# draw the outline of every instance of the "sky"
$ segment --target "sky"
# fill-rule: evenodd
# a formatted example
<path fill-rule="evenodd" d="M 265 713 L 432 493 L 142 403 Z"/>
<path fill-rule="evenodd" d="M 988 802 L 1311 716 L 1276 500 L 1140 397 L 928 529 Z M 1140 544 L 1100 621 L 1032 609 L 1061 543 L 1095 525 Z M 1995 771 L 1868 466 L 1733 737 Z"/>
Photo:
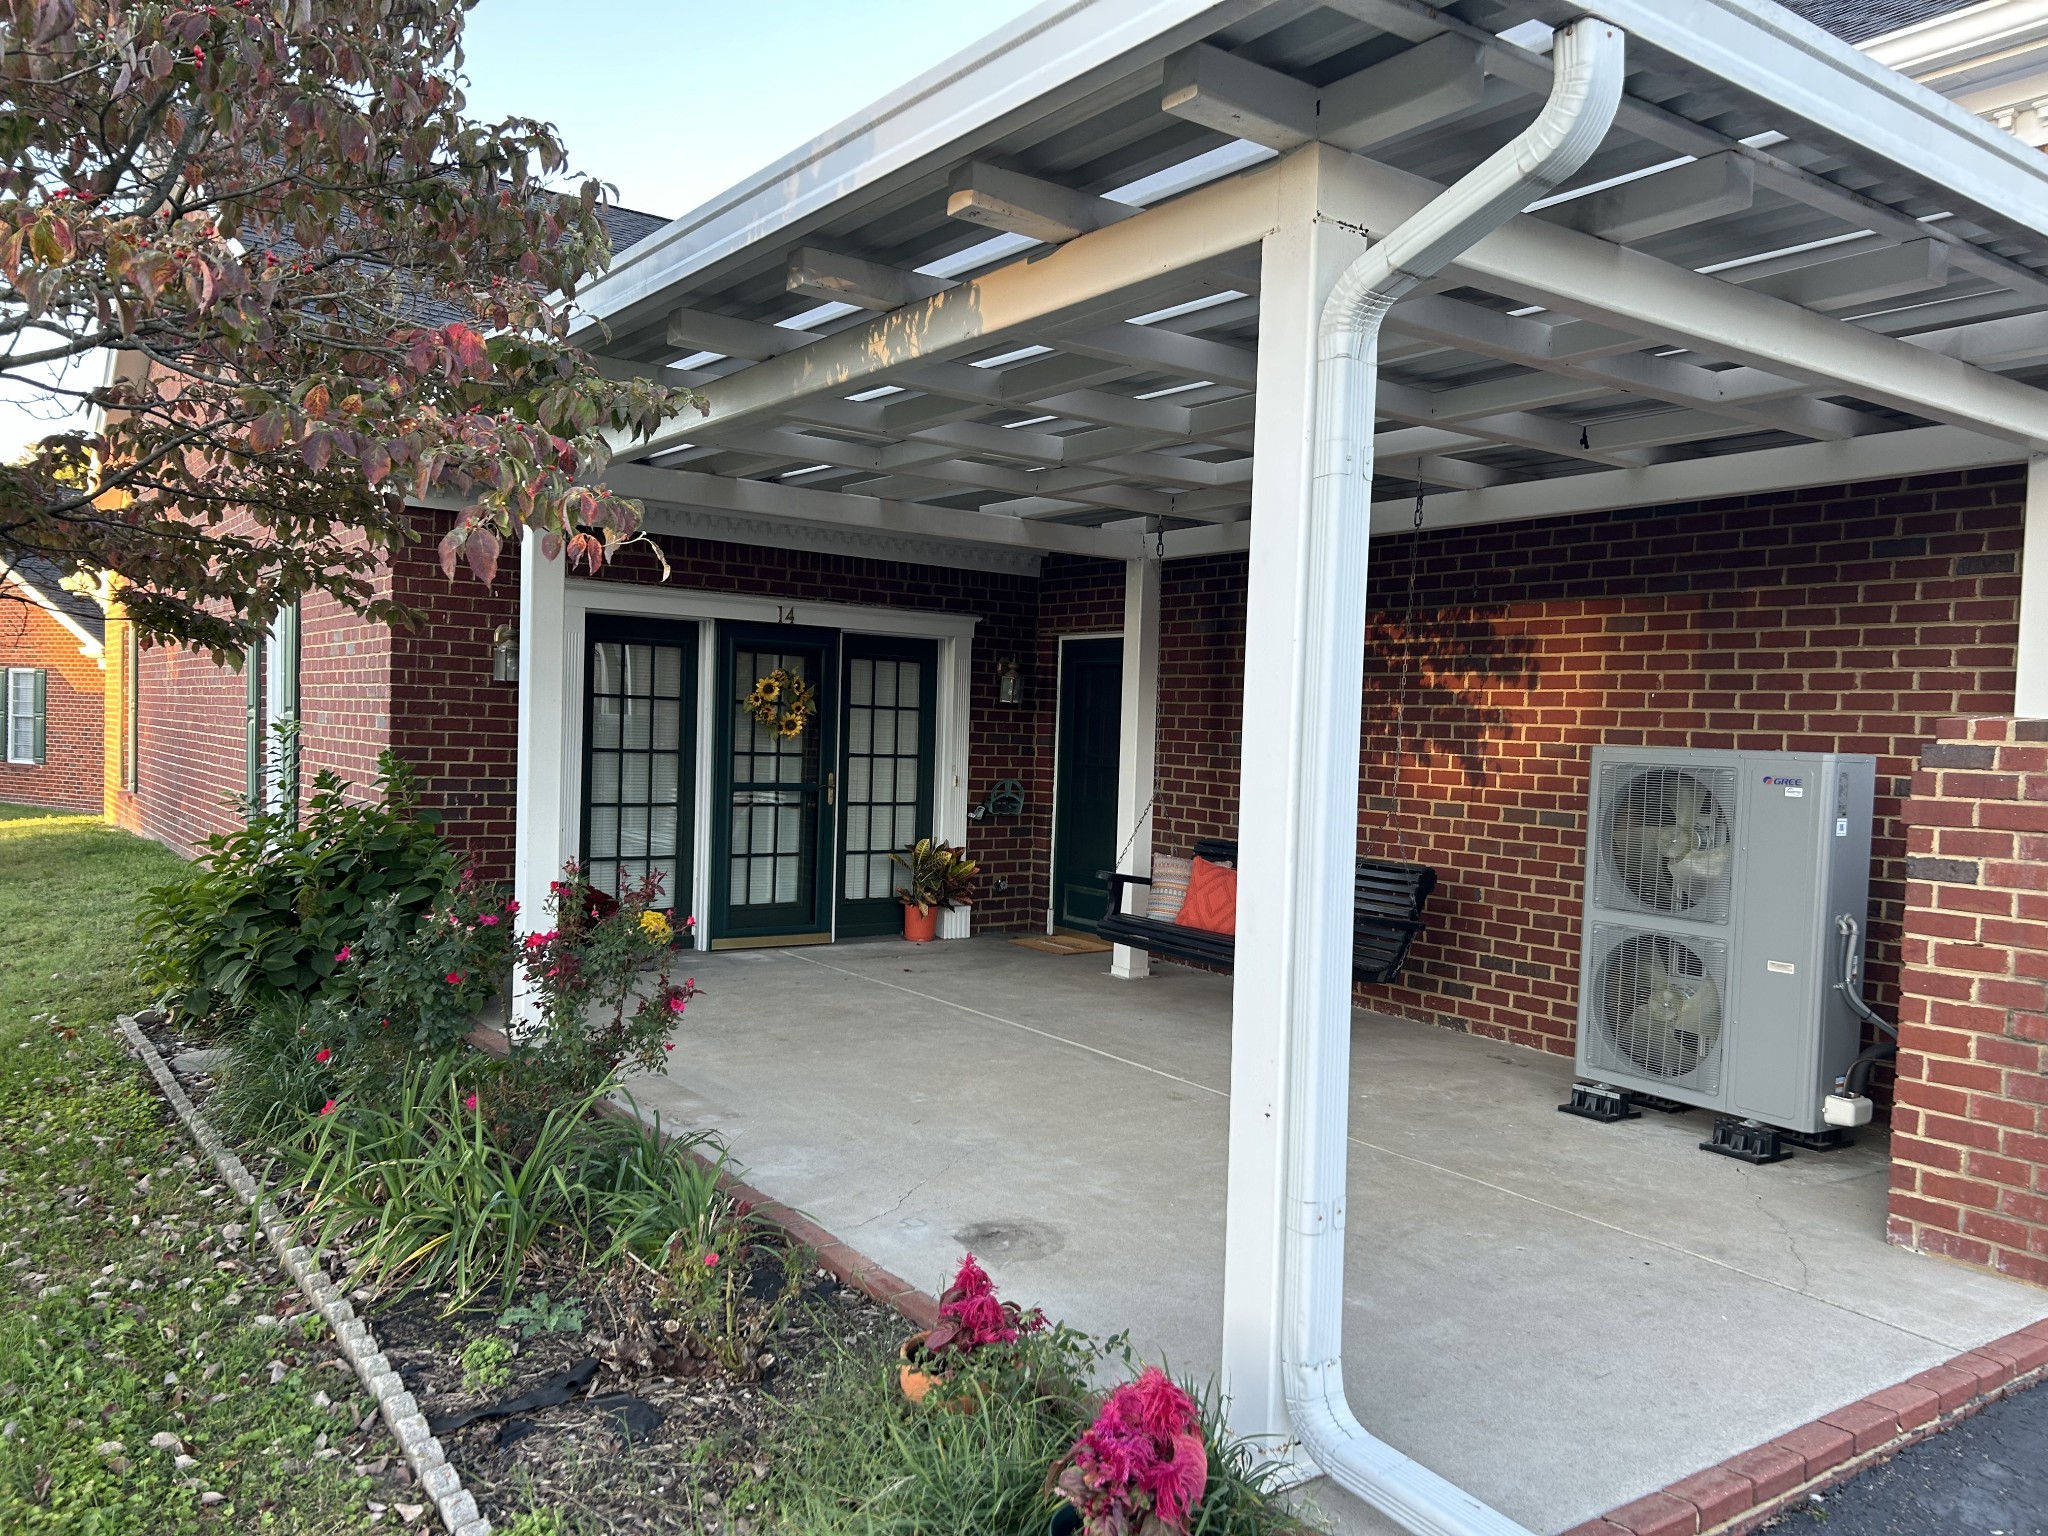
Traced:
<path fill-rule="evenodd" d="M 552 122 L 560 129 L 576 171 L 617 185 L 619 203 L 668 218 L 681 215 L 1031 8 L 1038 0 L 575 0 L 479 0 L 466 27 L 469 114 L 487 121 L 520 115 Z M 0 460 L 66 423 L 50 402 L 22 384 L 0 382 Z"/>
<path fill-rule="evenodd" d="M 1031 8 L 1037 0 L 587 0 L 566 7 L 558 0 L 480 0 L 467 25 L 470 114 L 487 120 L 517 114 L 551 121 L 560 129 L 577 170 L 617 185 L 621 204 L 667 217 L 681 215 Z"/>

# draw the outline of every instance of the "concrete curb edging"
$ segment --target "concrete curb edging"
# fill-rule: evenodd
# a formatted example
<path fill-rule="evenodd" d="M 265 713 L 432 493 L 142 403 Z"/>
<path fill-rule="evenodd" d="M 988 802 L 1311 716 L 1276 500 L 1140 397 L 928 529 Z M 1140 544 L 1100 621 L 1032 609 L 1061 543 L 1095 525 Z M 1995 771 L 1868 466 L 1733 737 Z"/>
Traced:
<path fill-rule="evenodd" d="M 451 1536 L 490 1536 L 492 1528 L 429 1428 L 417 1402 L 380 1349 L 367 1323 L 358 1316 L 349 1300 L 320 1267 L 314 1254 L 298 1243 L 291 1228 L 268 1195 L 197 1110 L 158 1051 L 131 1016 L 122 1015 L 115 1021 L 190 1134 L 253 1216 L 281 1263 L 334 1333 L 337 1344 L 375 1402 L 421 1488 L 429 1496 Z"/>
<path fill-rule="evenodd" d="M 1997 1399 L 2048 1380 L 2048 1319 L 2005 1336 L 1831 1412 L 1811 1422 L 1565 1532 L 1562 1536 L 1742 1536 L 1820 1492 L 1971 1416 Z"/>

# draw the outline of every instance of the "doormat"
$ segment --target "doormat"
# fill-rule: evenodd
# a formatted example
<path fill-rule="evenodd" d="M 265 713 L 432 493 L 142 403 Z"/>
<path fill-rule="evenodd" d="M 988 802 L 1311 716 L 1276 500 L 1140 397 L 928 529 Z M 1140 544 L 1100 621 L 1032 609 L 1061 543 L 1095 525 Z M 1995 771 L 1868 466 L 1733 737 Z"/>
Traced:
<path fill-rule="evenodd" d="M 1110 943 L 1093 936 L 1075 934 L 1060 933 L 1048 935 L 1036 935 L 1013 938 L 1009 942 L 1017 946 L 1048 954 L 1069 955 L 1107 951 L 1115 947 Z"/>

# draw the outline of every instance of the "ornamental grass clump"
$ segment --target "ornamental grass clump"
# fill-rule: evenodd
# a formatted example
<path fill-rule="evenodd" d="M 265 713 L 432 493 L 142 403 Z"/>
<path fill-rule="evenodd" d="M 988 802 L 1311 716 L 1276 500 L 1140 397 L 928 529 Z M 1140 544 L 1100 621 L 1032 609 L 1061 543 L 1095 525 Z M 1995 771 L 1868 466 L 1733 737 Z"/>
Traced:
<path fill-rule="evenodd" d="M 1202 1500 L 1210 1472 L 1199 1410 L 1193 1399 L 1156 1367 L 1147 1367 L 1137 1378 L 1110 1391 L 1093 1423 L 1081 1435 L 1053 1478 L 1054 1489 L 1078 1511 L 1086 1536 L 1162 1536 L 1189 1531 L 1190 1517 Z"/>

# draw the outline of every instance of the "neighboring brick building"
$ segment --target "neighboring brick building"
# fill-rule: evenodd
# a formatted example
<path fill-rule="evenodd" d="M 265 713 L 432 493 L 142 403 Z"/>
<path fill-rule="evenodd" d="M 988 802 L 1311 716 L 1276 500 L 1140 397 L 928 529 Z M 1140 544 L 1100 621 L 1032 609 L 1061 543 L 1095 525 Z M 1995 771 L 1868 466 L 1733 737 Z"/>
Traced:
<path fill-rule="evenodd" d="M 61 572 L 46 562 L 25 558 L 10 567 L 0 563 L 0 712 L 0 801 L 97 813 L 101 807 L 105 616 L 95 597 L 64 587 Z"/>

